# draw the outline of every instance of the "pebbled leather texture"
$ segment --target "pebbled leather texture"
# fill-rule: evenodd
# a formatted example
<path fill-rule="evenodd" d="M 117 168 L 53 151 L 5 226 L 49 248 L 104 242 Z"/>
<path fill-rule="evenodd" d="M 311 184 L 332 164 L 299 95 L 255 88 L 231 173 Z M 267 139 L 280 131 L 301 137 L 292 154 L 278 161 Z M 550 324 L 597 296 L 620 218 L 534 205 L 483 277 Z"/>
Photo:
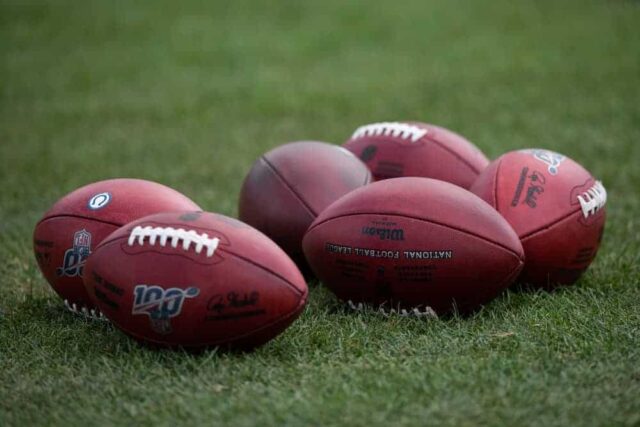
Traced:
<path fill-rule="evenodd" d="M 314 221 L 304 238 L 303 247 L 310 265 L 319 278 L 341 299 L 397 307 L 430 307 L 440 314 L 454 310 L 471 311 L 491 300 L 510 284 L 523 265 L 523 251 L 518 237 L 506 221 L 489 205 L 466 190 L 445 182 L 424 178 L 397 178 L 377 182 L 348 194 L 330 206 Z"/>
<path fill-rule="evenodd" d="M 543 149 L 530 149 L 510 152 L 497 159 L 481 174 L 470 190 L 491 204 L 510 223 L 522 241 L 527 261 L 519 282 L 550 289 L 558 285 L 569 285 L 575 282 L 595 258 L 602 238 L 606 217 L 605 206 L 587 212 L 586 217 L 579 198 L 590 199 L 589 191 L 597 184 L 595 178 L 580 165 L 566 156 Z"/>
<path fill-rule="evenodd" d="M 270 151 L 256 161 L 244 181 L 239 198 L 239 215 L 240 219 L 260 230 L 282 247 L 302 269 L 307 269 L 301 246 L 302 237 L 308 227 L 318 214 L 334 201 L 351 191 L 369 183 L 371 176 L 366 166 L 348 151 L 338 146 L 320 142 L 305 141 L 285 144 Z"/>
<path fill-rule="evenodd" d="M 159 345 L 198 348 L 213 346 L 228 346 L 236 348 L 250 348 L 263 344 L 281 332 L 300 314 L 306 303 L 308 291 L 306 283 L 295 264 L 278 246 L 262 233 L 239 221 L 217 214 L 202 212 L 158 214 L 143 218 L 118 229 L 100 244 L 86 265 L 85 285 L 103 313 L 115 325 L 138 340 Z M 137 226 L 152 227 L 157 231 L 167 230 L 164 242 L 159 238 L 128 239 L 131 233 Z M 208 251 L 185 238 L 174 238 L 187 235 L 177 229 L 201 236 L 198 240 L 213 243 L 212 251 Z"/>
<path fill-rule="evenodd" d="M 34 251 L 40 270 L 57 294 L 70 305 L 88 309 L 95 309 L 95 302 L 91 300 L 85 290 L 82 280 L 83 265 L 87 257 L 104 238 L 119 227 L 138 218 L 163 211 L 200 210 L 199 206 L 182 194 L 166 186 L 148 181 L 136 179 L 114 179 L 93 183 L 82 187 L 64 196 L 49 209 L 35 227 L 33 238 Z"/>
<path fill-rule="evenodd" d="M 444 128 L 420 122 L 396 122 L 394 123 L 382 123 L 383 131 L 363 133 L 358 131 L 343 145 L 365 162 L 372 172 L 376 180 L 399 177 L 422 177 L 438 179 L 455 184 L 467 190 L 489 162 L 485 155 L 473 144 L 460 135 Z M 414 141 L 407 133 L 399 132 L 407 124 L 426 131 L 424 135 Z M 398 132 L 389 131 L 384 132 L 384 125 L 391 128 L 398 126 Z"/>

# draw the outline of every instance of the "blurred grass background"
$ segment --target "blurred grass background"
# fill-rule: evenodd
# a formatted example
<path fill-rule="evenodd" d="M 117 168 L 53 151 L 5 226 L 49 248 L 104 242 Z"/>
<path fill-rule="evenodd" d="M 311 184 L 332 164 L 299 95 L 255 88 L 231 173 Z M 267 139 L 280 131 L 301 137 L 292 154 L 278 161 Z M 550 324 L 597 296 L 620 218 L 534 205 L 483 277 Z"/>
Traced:
<path fill-rule="evenodd" d="M 293 425 L 416 425 L 640 425 L 639 231 L 640 179 L 640 4 L 635 1 L 337 1 L 224 2 L 220 1 L 0 1 L 0 425 L 162 424 Z M 465 135 L 493 158 L 508 150 L 534 146 L 554 149 L 579 161 L 605 183 L 610 193 L 608 228 L 598 261 L 576 287 L 551 294 L 507 293 L 474 318 L 425 322 L 346 312 L 322 286 L 313 286 L 310 307 L 289 332 L 253 354 L 193 356 L 144 350 L 108 326 L 88 323 L 66 314 L 40 275 L 32 257 L 30 235 L 37 219 L 57 198 L 83 184 L 110 177 L 137 177 L 158 181 L 182 191 L 207 209 L 235 216 L 240 183 L 255 158 L 268 149 L 288 141 L 312 138 L 341 144 L 360 124 L 383 120 L 419 120 L 442 125 Z"/>

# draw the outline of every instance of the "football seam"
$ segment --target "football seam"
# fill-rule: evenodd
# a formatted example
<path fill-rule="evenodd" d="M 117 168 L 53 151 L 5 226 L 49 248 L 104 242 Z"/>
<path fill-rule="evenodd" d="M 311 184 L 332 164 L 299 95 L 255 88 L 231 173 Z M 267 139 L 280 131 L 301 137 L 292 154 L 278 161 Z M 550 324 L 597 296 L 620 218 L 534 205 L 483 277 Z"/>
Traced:
<path fill-rule="evenodd" d="M 98 222 L 110 225 L 113 225 L 117 227 L 121 227 L 126 224 L 121 224 L 114 222 L 99 219 L 81 215 L 67 214 L 59 214 L 55 215 L 51 215 L 41 219 L 36 225 L 36 227 L 42 223 L 55 218 L 62 218 L 69 217 L 73 218 L 89 220 Z"/>
<path fill-rule="evenodd" d="M 555 227 L 560 223 L 568 219 L 572 216 L 576 214 L 581 212 L 581 208 L 579 208 L 559 218 L 551 223 L 548 224 L 530 232 L 520 238 L 522 242 L 535 236 L 539 234 L 549 230 Z"/>
<path fill-rule="evenodd" d="M 294 309 L 277 317 L 270 322 L 227 341 L 216 341 L 200 345 L 182 346 L 187 348 L 192 347 L 204 347 L 231 344 L 279 324 L 284 321 L 301 314 L 308 300 L 308 291 L 302 291 L 281 276 L 266 268 L 234 253 L 226 251 L 222 251 L 241 260 L 254 265 L 278 278 L 282 282 L 284 282 L 292 292 L 298 296 L 298 301 Z M 121 329 L 127 333 L 143 341 L 164 345 L 168 343 L 162 341 L 146 338 L 139 334 L 131 332 L 131 330 L 120 325 L 116 325 Z M 109 243 L 115 242 L 120 239 L 112 239 Z M 173 346 L 179 347 L 181 345 L 173 344 L 168 344 Z"/>
<path fill-rule="evenodd" d="M 497 246 L 516 256 L 519 260 L 524 261 L 524 258 L 510 248 L 502 244 L 479 235 L 470 231 L 466 230 L 436 221 L 417 217 L 405 214 L 386 212 L 361 212 L 357 213 L 353 213 L 336 216 L 324 219 L 322 221 L 312 224 L 304 235 L 309 234 L 312 230 L 325 223 L 330 221 L 347 217 L 362 215 L 385 215 L 402 217 L 410 219 L 414 219 L 420 221 L 430 223 L 461 232 Z"/>
<path fill-rule="evenodd" d="M 507 288 L 516 281 L 523 269 L 525 264 L 524 260 L 518 257 L 518 263 L 508 273 L 502 280 L 498 282 L 498 287 L 501 289 L 491 299 L 477 306 L 484 307 L 495 301 L 497 297 L 504 293 Z M 466 307 L 462 307 L 463 309 Z"/>
<path fill-rule="evenodd" d="M 296 293 L 300 296 L 304 296 L 305 292 L 300 290 L 300 289 L 284 277 L 268 268 L 249 259 L 237 254 L 237 253 L 226 250 L 223 248 L 221 248 L 221 251 L 228 254 L 233 256 L 257 267 L 265 271 L 278 278 L 285 283 Z"/>
<path fill-rule="evenodd" d="M 243 334 L 236 336 L 226 341 L 222 340 L 193 345 L 186 345 L 172 344 L 162 341 L 145 337 L 137 333 L 131 332 L 131 330 L 120 325 L 116 326 L 127 334 L 131 335 L 144 342 L 145 342 L 173 347 L 194 348 L 202 348 L 219 346 L 232 345 L 235 343 L 269 328 L 279 325 L 284 321 L 301 314 L 307 301 L 307 297 L 305 297 L 300 299 L 295 309 L 276 318 L 271 322 Z M 284 330 L 279 333 L 276 336 L 284 332 Z"/>
<path fill-rule="evenodd" d="M 514 282 L 522 271 L 523 267 L 524 269 L 525 262 L 523 259 L 519 259 L 519 263 L 515 267 L 503 280 L 499 285 L 503 286 L 507 283 L 512 282 Z"/>
<path fill-rule="evenodd" d="M 470 169 L 478 175 L 482 170 L 477 169 L 467 160 L 444 144 L 437 140 L 430 137 L 429 132 L 423 137 L 436 144 L 455 157 L 464 164 Z"/>
<path fill-rule="evenodd" d="M 493 193 L 492 191 L 493 199 L 493 205 L 495 209 L 499 212 L 498 201 L 498 183 L 499 171 L 501 167 L 503 159 L 500 159 L 497 164 L 493 179 Z"/>
<path fill-rule="evenodd" d="M 221 252 L 235 257 L 253 265 L 267 272 L 276 277 L 288 285 L 293 291 L 299 295 L 304 295 L 304 292 L 288 280 L 279 274 L 264 266 L 226 249 L 222 247 L 218 247 L 215 252 Z M 125 239 L 129 239 L 127 235 L 114 238 L 108 241 L 102 241 L 94 250 L 95 253 L 104 246 Z M 152 251 L 162 255 L 179 256 L 200 265 L 204 264 L 194 260 L 182 253 L 168 254 L 156 251 Z"/>
<path fill-rule="evenodd" d="M 314 212 L 310 205 L 304 200 L 300 194 L 298 194 L 288 182 L 279 172 L 268 160 L 265 156 L 260 157 L 265 163 L 267 165 L 268 169 L 272 171 L 275 176 L 281 181 L 285 188 L 289 190 L 302 205 L 312 216 L 314 219 L 318 214 Z"/>
<path fill-rule="evenodd" d="M 365 165 L 366 167 L 365 179 L 362 185 L 363 186 L 367 186 L 370 182 L 371 184 L 372 174 L 368 166 Z"/>

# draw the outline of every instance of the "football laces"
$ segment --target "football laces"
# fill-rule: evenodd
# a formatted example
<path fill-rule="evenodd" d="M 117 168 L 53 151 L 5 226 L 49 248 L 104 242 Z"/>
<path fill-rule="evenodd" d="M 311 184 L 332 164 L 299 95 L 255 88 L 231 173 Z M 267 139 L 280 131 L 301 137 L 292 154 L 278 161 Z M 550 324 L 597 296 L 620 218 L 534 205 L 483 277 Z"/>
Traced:
<path fill-rule="evenodd" d="M 75 303 L 71 303 L 65 298 L 64 303 L 65 308 L 74 314 L 79 315 L 95 320 L 104 321 L 108 322 L 108 320 L 104 314 L 100 310 L 96 309 L 89 309 L 85 306 L 81 306 Z"/>
<path fill-rule="evenodd" d="M 584 218 L 587 218 L 591 215 L 595 215 L 601 208 L 605 206 L 607 199 L 607 193 L 605 188 L 600 181 L 596 181 L 593 186 L 581 195 L 578 195 L 578 199 L 581 207 Z"/>
<path fill-rule="evenodd" d="M 398 316 L 402 317 L 425 318 L 429 318 L 438 319 L 438 315 L 431 307 L 427 306 L 422 310 L 418 307 L 412 308 L 408 310 L 403 308 L 388 308 L 383 305 L 377 306 L 377 307 L 364 304 L 361 302 L 355 303 L 351 300 L 348 300 L 346 306 L 353 311 L 362 312 L 369 308 L 375 312 L 379 313 L 386 317 Z"/>
<path fill-rule="evenodd" d="M 131 232 L 128 239 L 128 245 L 133 247 L 136 243 L 143 246 L 146 243 L 152 246 L 157 244 L 164 247 L 168 244 L 173 248 L 178 248 L 179 244 L 184 251 L 190 250 L 192 243 L 196 253 L 200 254 L 206 248 L 206 257 L 212 257 L 217 249 L 219 242 L 219 238 L 211 238 L 205 233 L 200 234 L 194 230 L 186 230 L 182 228 L 142 226 L 136 226 Z"/>
<path fill-rule="evenodd" d="M 359 127 L 352 135 L 352 139 L 356 139 L 365 137 L 380 136 L 386 136 L 408 140 L 412 142 L 416 142 L 429 132 L 428 130 L 414 125 L 398 122 L 380 122 Z"/>

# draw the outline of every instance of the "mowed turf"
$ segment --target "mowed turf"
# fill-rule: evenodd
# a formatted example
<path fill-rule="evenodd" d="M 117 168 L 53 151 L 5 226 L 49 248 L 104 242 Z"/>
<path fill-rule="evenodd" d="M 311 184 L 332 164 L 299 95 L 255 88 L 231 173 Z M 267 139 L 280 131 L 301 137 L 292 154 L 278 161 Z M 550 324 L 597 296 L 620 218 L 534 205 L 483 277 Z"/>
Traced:
<path fill-rule="evenodd" d="M 456 425 L 640 425 L 640 189 L 640 3 L 632 1 L 339 1 L 224 2 L 172 1 L 0 1 L 0 425 L 262 425 Z M 235 216 L 238 191 L 252 161 L 264 151 L 287 141 L 312 138 L 341 144 L 357 126 L 372 121 L 405 119 L 436 123 L 463 133 L 493 158 L 508 150 L 529 147 L 551 148 L 571 156 L 604 182 L 609 192 L 607 231 L 598 258 L 577 286 L 555 292 L 507 292 L 473 317 L 423 320 L 350 312 L 321 285 L 312 282 L 309 306 L 300 319 L 280 337 L 251 354 L 195 354 L 145 349 L 107 324 L 85 321 L 66 312 L 38 271 L 30 248 L 34 223 L 57 198 L 86 183 L 110 177 L 139 177 L 158 181 L 182 191 L 207 209 Z"/>

